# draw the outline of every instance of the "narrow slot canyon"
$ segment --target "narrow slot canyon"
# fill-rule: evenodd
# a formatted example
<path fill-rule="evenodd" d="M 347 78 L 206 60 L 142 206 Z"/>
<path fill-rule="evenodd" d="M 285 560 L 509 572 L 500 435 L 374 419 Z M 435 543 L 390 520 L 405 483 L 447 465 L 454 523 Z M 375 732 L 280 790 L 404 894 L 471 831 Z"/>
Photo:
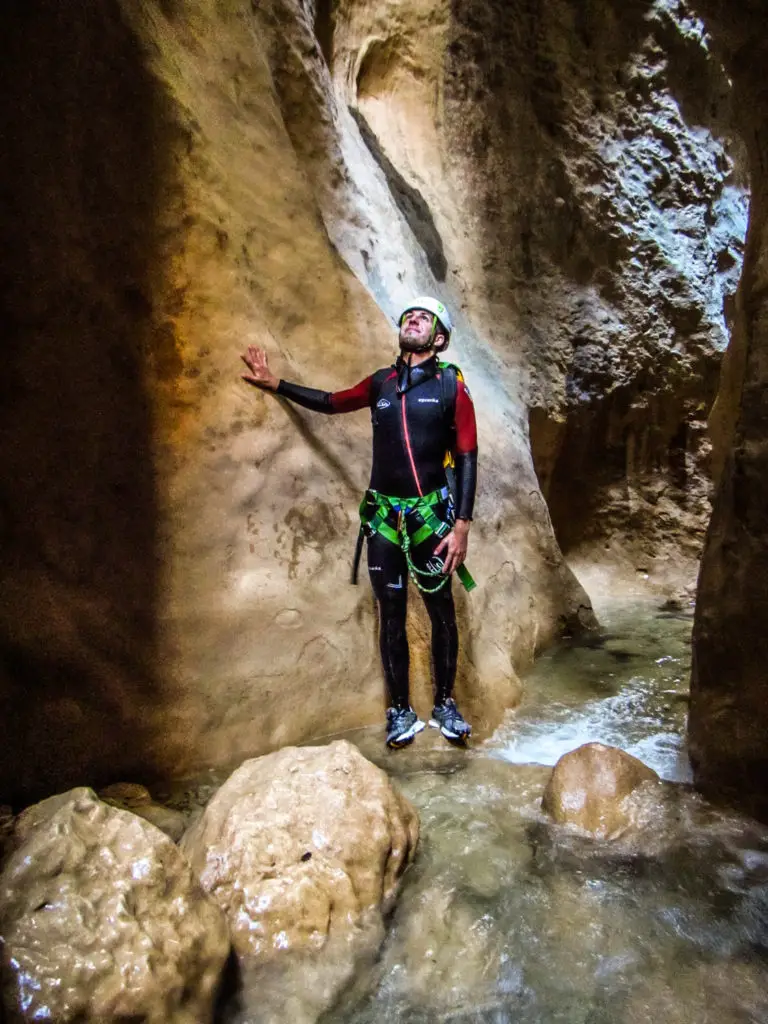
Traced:
<path fill-rule="evenodd" d="M 84 1024 L 388 1024 L 691 1021 L 768 1021 L 765 902 L 768 855 L 766 632 L 768 605 L 768 416 L 763 398 L 768 349 L 768 103 L 765 0 L 424 0 L 85 0 L 75 10 L 49 0 L 13 0 L 1 20 L 0 313 L 7 342 L 1 420 L 3 570 L 0 576 L 0 1020 Z M 356 541 L 363 552 L 356 586 L 349 583 Z"/>

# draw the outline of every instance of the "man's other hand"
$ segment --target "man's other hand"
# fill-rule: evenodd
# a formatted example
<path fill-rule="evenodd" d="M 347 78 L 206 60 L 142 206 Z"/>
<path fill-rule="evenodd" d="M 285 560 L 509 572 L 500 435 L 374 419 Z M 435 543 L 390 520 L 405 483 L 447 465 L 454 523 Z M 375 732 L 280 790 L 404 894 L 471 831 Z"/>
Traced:
<path fill-rule="evenodd" d="M 445 551 L 443 573 L 453 573 L 465 560 L 467 554 L 469 529 L 471 524 L 468 520 L 457 520 L 452 531 L 445 537 L 435 549 L 436 556 Z"/>
<path fill-rule="evenodd" d="M 261 388 L 276 391 L 280 381 L 269 370 L 266 352 L 254 346 L 249 346 L 245 353 L 240 356 L 250 372 L 241 375 L 243 380 L 252 385 Z"/>

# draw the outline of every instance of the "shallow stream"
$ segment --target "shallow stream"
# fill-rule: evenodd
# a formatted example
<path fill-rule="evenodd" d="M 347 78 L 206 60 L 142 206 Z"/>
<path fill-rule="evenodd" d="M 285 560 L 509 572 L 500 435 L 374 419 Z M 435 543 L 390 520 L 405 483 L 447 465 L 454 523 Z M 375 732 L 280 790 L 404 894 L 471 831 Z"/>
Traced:
<path fill-rule="evenodd" d="M 366 755 L 390 772 L 421 813 L 422 839 L 418 860 L 406 877 L 381 955 L 359 993 L 323 1016 L 323 1024 L 555 1024 L 637 1024 L 648 1021 L 680 1024 L 768 1022 L 768 830 L 709 808 L 684 785 L 690 776 L 683 740 L 692 618 L 646 603 L 618 605 L 603 616 L 604 635 L 599 641 L 561 646 L 542 657 L 526 680 L 528 698 L 488 742 L 468 753 L 453 750 L 431 729 L 421 734 L 411 748 L 393 755 L 382 752 L 380 730 L 350 735 Z M 675 781 L 675 809 L 637 850 L 619 849 L 549 825 L 541 816 L 538 803 L 551 766 L 560 755 L 591 739 L 617 745 L 641 758 L 667 780 Z"/>

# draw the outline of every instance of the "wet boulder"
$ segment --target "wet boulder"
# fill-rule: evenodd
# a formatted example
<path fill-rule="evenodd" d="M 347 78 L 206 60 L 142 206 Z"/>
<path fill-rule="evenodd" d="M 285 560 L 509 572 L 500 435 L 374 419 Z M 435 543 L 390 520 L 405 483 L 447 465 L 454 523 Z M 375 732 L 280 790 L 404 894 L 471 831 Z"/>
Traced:
<path fill-rule="evenodd" d="M 150 793 L 144 786 L 134 783 L 115 783 L 99 791 L 99 797 L 111 806 L 130 811 L 148 821 L 164 832 L 175 842 L 180 839 L 187 825 L 186 816 L 181 812 L 155 802 Z"/>
<path fill-rule="evenodd" d="M 332 931 L 352 929 L 365 913 L 387 911 L 396 894 L 399 880 L 414 853 L 418 837 L 418 821 L 415 810 L 394 788 L 385 773 L 367 761 L 351 743 L 339 741 L 323 747 L 291 748 L 245 762 L 228 780 L 207 806 L 202 818 L 183 836 L 181 847 L 209 893 L 223 907 L 229 917 L 235 949 L 240 955 L 266 957 L 285 950 L 321 946 Z"/>
<path fill-rule="evenodd" d="M 31 807 L 19 817 L 15 837 L 16 846 L 0 876 L 0 927 L 3 1001 L 10 1021 L 54 1020 L 59 1024 L 102 1024 L 130 1020 L 140 1024 L 203 1024 L 211 1019 L 216 990 L 231 944 L 221 910 L 203 892 L 186 861 L 169 837 L 141 818 L 100 801 L 91 790 L 80 787 Z"/>
<path fill-rule="evenodd" d="M 561 757 L 553 769 L 542 799 L 542 809 L 558 823 L 574 825 L 601 838 L 618 838 L 634 824 L 634 809 L 636 805 L 630 798 L 644 784 L 660 785 L 660 779 L 656 773 L 636 758 L 617 748 L 597 743 L 587 743 Z"/>
<path fill-rule="evenodd" d="M 393 904 L 401 876 L 414 855 L 418 838 L 418 817 L 409 802 L 393 787 L 386 774 L 368 761 L 348 742 L 338 741 L 323 747 L 291 748 L 245 762 L 222 787 L 180 843 L 204 887 L 226 912 L 236 953 L 246 974 L 268 965 L 271 970 L 259 973 L 260 1019 L 271 1020 L 267 1004 L 274 992 L 275 1020 L 280 1020 L 280 991 L 292 990 L 297 1004 L 291 1007 L 292 1021 L 314 1020 L 353 977 L 359 957 L 377 948 L 383 934 L 382 914 Z M 309 976 L 315 979 L 302 999 L 287 976 L 288 953 L 298 954 L 302 963 L 312 965 L 297 977 L 300 988 Z"/>

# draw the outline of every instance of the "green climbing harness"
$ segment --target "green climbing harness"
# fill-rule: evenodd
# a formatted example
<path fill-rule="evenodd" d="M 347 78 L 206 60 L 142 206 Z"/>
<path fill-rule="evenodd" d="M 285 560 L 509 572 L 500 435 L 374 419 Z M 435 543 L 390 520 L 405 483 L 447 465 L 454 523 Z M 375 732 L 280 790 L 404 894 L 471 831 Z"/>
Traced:
<path fill-rule="evenodd" d="M 442 520 L 435 512 L 434 507 L 449 500 L 449 492 L 447 486 L 423 496 L 407 498 L 392 497 L 371 489 L 367 490 L 360 506 L 361 529 L 353 569 L 352 583 L 356 582 L 359 559 L 363 536 L 377 533 L 403 550 L 410 577 L 423 593 L 436 593 L 449 581 L 449 574 L 444 573 L 441 567 L 421 569 L 414 564 L 411 555 L 411 548 L 419 545 L 433 536 L 443 539 L 450 531 L 453 525 Z M 476 582 L 463 564 L 455 570 L 459 580 L 468 592 L 475 588 Z M 405 517 L 417 513 L 423 523 L 411 536 L 408 531 Z M 421 580 L 440 580 L 433 586 L 429 586 Z M 394 517 L 396 526 L 391 525 Z"/>

